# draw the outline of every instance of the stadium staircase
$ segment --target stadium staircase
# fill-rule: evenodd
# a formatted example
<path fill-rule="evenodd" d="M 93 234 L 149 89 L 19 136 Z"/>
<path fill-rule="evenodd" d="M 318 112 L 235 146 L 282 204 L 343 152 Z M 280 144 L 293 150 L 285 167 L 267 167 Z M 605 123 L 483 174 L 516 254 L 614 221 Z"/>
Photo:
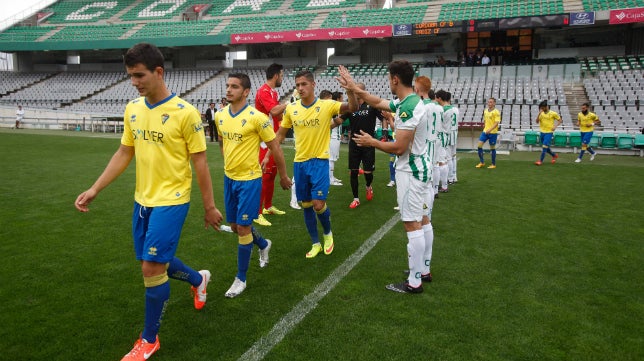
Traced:
<path fill-rule="evenodd" d="M 575 123 L 577 118 L 577 114 L 580 108 L 583 103 L 590 102 L 588 97 L 583 83 L 579 82 L 573 83 L 567 83 L 563 85 L 565 95 L 567 100 L 572 121 Z"/>
<path fill-rule="evenodd" d="M 584 6 L 581 0 L 563 0 L 563 6 L 564 10 L 566 13 L 573 12 L 581 12 L 585 11 Z"/>

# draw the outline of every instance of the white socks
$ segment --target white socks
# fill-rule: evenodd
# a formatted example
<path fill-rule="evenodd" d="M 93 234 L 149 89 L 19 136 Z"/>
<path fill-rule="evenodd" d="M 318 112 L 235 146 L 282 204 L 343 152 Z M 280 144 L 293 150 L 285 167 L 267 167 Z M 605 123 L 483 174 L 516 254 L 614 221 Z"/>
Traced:
<path fill-rule="evenodd" d="M 410 272 L 408 278 L 409 285 L 412 287 L 418 287 L 422 284 L 421 277 L 424 266 L 425 238 L 422 229 L 417 231 L 407 232 L 408 242 L 407 246 L 408 252 L 408 261 Z"/>

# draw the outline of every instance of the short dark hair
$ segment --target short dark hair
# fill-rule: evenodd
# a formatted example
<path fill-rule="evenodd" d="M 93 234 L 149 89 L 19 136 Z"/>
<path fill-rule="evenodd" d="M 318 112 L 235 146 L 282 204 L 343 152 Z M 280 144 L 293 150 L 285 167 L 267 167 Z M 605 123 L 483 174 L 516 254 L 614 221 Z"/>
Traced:
<path fill-rule="evenodd" d="M 428 92 L 428 98 L 432 100 L 435 100 L 436 96 L 435 92 L 433 92 L 435 91 L 430 89 Z"/>
<path fill-rule="evenodd" d="M 314 76 L 312 72 L 306 69 L 302 69 L 304 70 L 301 70 L 296 73 L 294 78 L 296 79 L 302 77 L 306 77 L 309 81 L 313 82 L 314 80 Z"/>
<path fill-rule="evenodd" d="M 541 102 L 540 101 L 539 108 L 544 107 L 548 107 L 548 102 L 545 100 Z"/>
<path fill-rule="evenodd" d="M 343 95 L 343 93 L 338 91 L 332 93 L 332 99 L 338 101 L 339 101 L 339 100 Z"/>
<path fill-rule="evenodd" d="M 584 106 L 585 106 L 589 108 L 590 106 L 591 105 L 587 102 L 585 102 L 581 105 Z"/>
<path fill-rule="evenodd" d="M 279 74 L 283 69 L 283 65 L 275 63 L 269 65 L 266 70 L 266 76 L 267 80 L 268 80 L 272 79 L 275 75 Z"/>
<path fill-rule="evenodd" d="M 438 90 L 435 95 L 436 97 L 441 99 L 441 100 L 449 102 L 451 99 L 451 95 L 449 92 L 442 89 L 440 90 Z"/>
<path fill-rule="evenodd" d="M 397 60 L 391 62 L 388 67 L 388 70 L 391 76 L 397 76 L 401 81 L 403 85 L 408 87 L 412 87 L 413 80 L 415 73 L 414 68 L 411 63 L 406 60 Z"/>
<path fill-rule="evenodd" d="M 229 78 L 235 78 L 239 79 L 244 90 L 246 89 L 250 89 L 251 87 L 251 83 L 250 79 L 248 75 L 244 73 L 230 73 L 228 77 Z"/>
<path fill-rule="evenodd" d="M 328 99 L 332 98 L 333 94 L 328 90 L 325 89 L 320 92 L 319 97 L 321 99 Z"/>
<path fill-rule="evenodd" d="M 128 67 L 133 67 L 139 64 L 143 64 L 148 70 L 153 71 L 158 67 L 164 68 L 164 57 L 159 48 L 152 44 L 146 43 L 138 43 L 131 47 L 124 56 L 124 64 Z"/>

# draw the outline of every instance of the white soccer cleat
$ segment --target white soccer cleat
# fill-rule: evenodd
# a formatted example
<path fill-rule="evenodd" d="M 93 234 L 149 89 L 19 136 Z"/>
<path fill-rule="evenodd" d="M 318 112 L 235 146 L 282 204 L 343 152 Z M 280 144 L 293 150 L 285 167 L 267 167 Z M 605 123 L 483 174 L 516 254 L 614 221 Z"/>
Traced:
<path fill-rule="evenodd" d="M 233 283 L 226 293 L 225 292 L 225 297 L 229 298 L 233 298 L 237 296 L 243 292 L 245 290 L 246 286 L 246 282 L 240 280 L 236 277 Z"/>
<path fill-rule="evenodd" d="M 385 186 L 390 187 L 394 187 L 395 185 L 395 181 L 391 181 Z"/>
<path fill-rule="evenodd" d="M 290 203 L 290 207 L 294 209 L 299 209 L 297 210 L 301 209 L 300 205 L 295 201 L 296 202 L 291 201 Z"/>
<path fill-rule="evenodd" d="M 581 161 L 580 157 L 579 159 L 578 157 L 577 160 L 576 158 L 574 162 L 576 163 L 580 163 Z"/>
<path fill-rule="evenodd" d="M 260 268 L 264 268 L 269 262 L 269 252 L 271 248 L 272 244 L 271 240 L 267 239 L 266 238 L 267 244 L 267 246 L 262 250 L 261 248 L 259 251 L 259 264 Z"/>
<path fill-rule="evenodd" d="M 593 161 L 594 160 L 596 155 L 598 154 L 596 153 L 592 154 L 591 153 L 590 160 Z"/>

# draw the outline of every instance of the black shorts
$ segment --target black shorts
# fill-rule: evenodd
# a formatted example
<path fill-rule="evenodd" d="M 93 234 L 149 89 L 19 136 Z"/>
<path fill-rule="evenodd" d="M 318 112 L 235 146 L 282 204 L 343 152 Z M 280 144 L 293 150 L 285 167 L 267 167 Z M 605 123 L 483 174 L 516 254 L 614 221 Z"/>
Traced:
<path fill-rule="evenodd" d="M 363 171 L 374 171 L 375 167 L 375 148 L 371 147 L 359 147 L 355 142 L 351 141 L 349 143 L 349 151 L 348 160 L 349 169 L 359 169 L 361 162 Z"/>

